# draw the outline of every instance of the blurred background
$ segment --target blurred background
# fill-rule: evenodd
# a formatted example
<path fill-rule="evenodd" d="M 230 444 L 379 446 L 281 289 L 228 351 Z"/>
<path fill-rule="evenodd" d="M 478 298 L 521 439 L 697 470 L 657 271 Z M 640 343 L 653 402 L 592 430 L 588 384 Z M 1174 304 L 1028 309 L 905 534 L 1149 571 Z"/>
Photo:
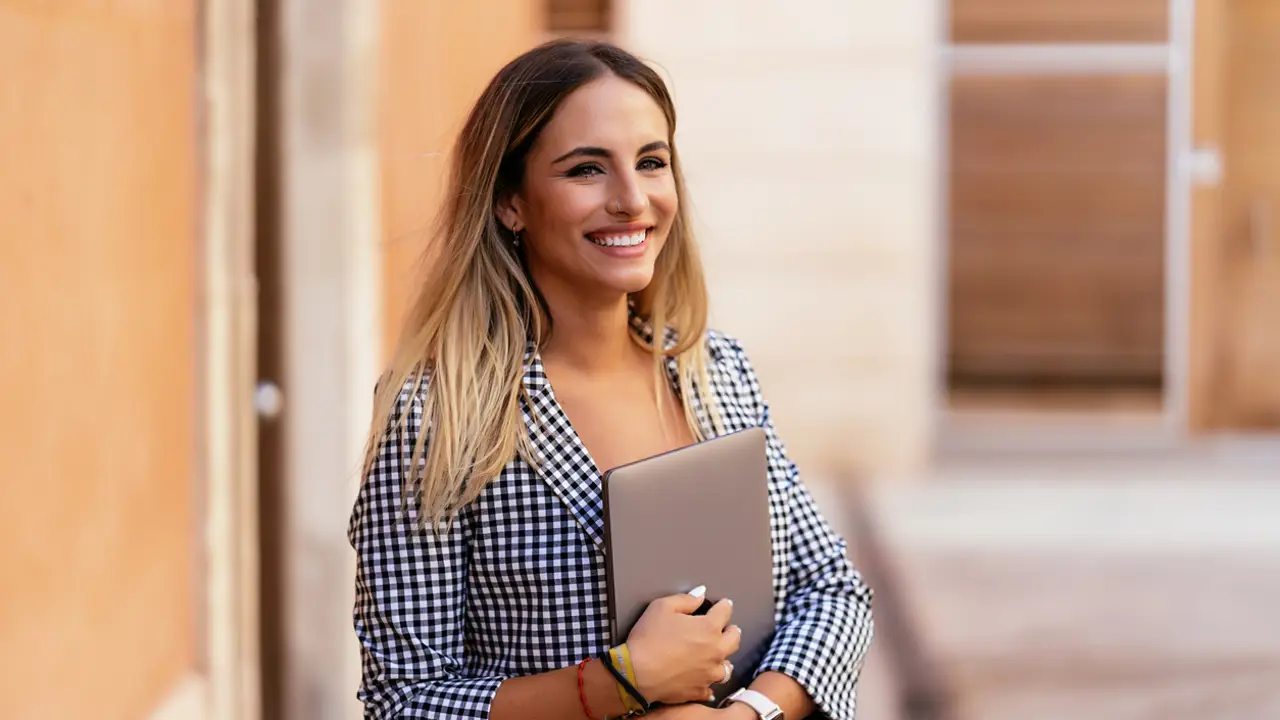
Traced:
<path fill-rule="evenodd" d="M 743 340 L 760 372 L 782 435 L 876 592 L 877 637 L 860 686 L 862 720 L 1280 718 L 1280 2 L 1266 0 L 0 0 L 0 463 L 0 718 L 357 718 L 358 657 L 350 622 L 352 554 L 344 537 L 377 370 L 397 326 L 440 193 L 451 141 L 483 83 L 510 57 L 557 34 L 611 39 L 655 62 L 672 86 L 680 115 L 678 134 L 709 274 L 715 325 Z"/>

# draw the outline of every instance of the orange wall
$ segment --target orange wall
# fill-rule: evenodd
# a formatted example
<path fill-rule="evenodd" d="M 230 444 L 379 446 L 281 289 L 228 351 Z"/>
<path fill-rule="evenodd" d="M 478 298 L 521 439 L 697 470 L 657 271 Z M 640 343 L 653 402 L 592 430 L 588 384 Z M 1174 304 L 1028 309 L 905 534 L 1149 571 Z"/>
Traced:
<path fill-rule="evenodd" d="M 195 0 L 112 3 L 89 0 L 0 0 L 0 294 L 0 473 L 0 714 L 7 718 L 142 718 L 193 663 L 192 588 L 194 407 L 195 99 Z"/>
<path fill-rule="evenodd" d="M 380 150 L 385 268 L 386 335 L 388 347 L 394 341 L 413 282 L 418 279 L 425 232 L 434 217 L 447 170 L 446 155 L 471 106 L 489 79 L 504 63 L 540 41 L 544 22 L 541 3 L 528 0 L 491 0 L 481 3 L 446 0 L 382 0 L 382 48 L 380 78 Z"/>

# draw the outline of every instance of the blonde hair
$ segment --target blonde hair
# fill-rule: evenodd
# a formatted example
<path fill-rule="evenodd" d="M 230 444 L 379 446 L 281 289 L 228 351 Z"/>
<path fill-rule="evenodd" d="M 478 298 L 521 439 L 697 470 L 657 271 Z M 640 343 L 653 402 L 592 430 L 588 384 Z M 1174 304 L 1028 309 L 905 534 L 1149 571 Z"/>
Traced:
<path fill-rule="evenodd" d="M 522 403 L 531 407 L 523 382 L 528 345 L 541 348 L 551 332 L 551 318 L 507 229 L 496 219 L 496 201 L 519 189 L 527 153 L 561 101 L 577 88 L 603 75 L 612 74 L 643 88 L 662 109 L 673 137 L 676 117 L 672 100 L 660 76 L 636 57 L 608 43 L 560 40 L 541 45 L 510 62 L 493 78 L 473 108 L 461 132 L 452 157 L 447 198 L 428 248 L 425 277 L 412 300 L 397 342 L 377 388 L 364 465 L 366 479 L 390 433 L 406 429 L 414 398 L 422 394 L 422 429 L 412 447 L 401 448 L 406 500 L 417 490 L 420 520 L 426 525 L 449 521 L 517 456 L 536 468 L 539 461 L 522 416 Z M 681 203 L 649 286 L 631 298 L 635 314 L 654 331 L 631 336 L 652 354 L 660 407 L 666 384 L 665 358 L 675 357 L 686 423 L 697 440 L 707 436 L 695 405 L 699 404 L 713 428 L 721 424 L 708 386 L 704 345 L 708 304 L 703 272 L 686 210 L 684 182 L 672 141 L 672 170 Z M 408 391 L 410 399 L 401 412 L 402 396 Z"/>

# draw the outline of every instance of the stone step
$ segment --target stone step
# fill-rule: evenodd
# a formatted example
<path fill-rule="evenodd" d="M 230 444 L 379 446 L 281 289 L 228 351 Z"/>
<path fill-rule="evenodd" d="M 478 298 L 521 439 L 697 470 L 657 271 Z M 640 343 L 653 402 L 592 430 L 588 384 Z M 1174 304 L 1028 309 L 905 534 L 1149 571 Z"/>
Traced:
<path fill-rule="evenodd" d="M 1124 720 L 1186 718 L 1270 720 L 1280 717 L 1280 474 L 1261 467 L 1252 474 L 1165 472 L 1160 463 L 1085 463 L 1065 474 L 1026 463 L 993 463 L 941 470 L 929 483 L 881 489 L 870 500 L 880 540 L 892 558 L 909 613 L 956 699 L 956 717 L 977 720 L 1083 718 Z"/>

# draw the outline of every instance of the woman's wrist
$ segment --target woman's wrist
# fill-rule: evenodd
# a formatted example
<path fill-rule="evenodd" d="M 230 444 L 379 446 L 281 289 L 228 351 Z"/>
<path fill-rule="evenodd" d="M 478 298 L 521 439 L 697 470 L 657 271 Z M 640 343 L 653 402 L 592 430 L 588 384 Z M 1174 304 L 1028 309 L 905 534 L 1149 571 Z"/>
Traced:
<path fill-rule="evenodd" d="M 759 720 L 759 715 L 749 706 L 743 703 L 734 702 L 724 706 L 720 709 L 720 716 L 726 720 Z"/>
<path fill-rule="evenodd" d="M 624 643 L 609 650 L 607 655 L 604 659 L 609 663 L 607 668 L 615 678 L 618 692 L 622 703 L 628 714 L 641 713 L 649 708 L 648 700 L 643 696 L 638 688 L 639 682 L 632 659 L 628 643 Z"/>
<path fill-rule="evenodd" d="M 584 687 L 592 716 L 597 720 L 622 717 L 627 712 L 618 693 L 616 680 L 599 659 L 592 659 L 584 666 Z"/>

